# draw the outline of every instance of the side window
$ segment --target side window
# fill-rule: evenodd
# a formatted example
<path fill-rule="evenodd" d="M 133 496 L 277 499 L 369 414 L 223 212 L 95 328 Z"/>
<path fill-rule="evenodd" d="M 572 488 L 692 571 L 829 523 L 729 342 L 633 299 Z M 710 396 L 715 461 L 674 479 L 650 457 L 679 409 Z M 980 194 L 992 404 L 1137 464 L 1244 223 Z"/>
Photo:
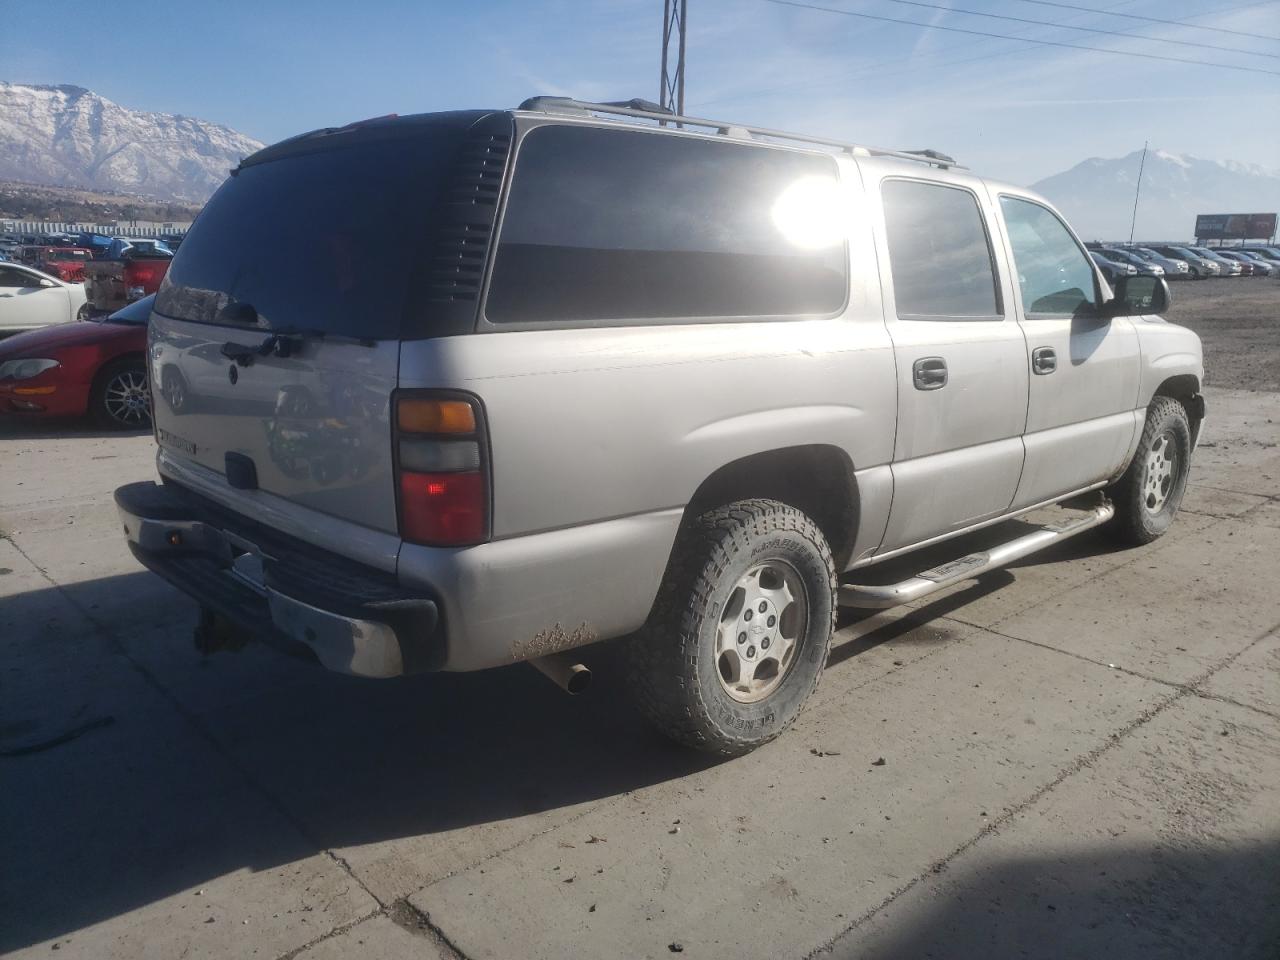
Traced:
<path fill-rule="evenodd" d="M 1040 319 L 1092 314 L 1096 310 L 1095 275 L 1093 268 L 1061 220 L 1044 206 L 1023 199 L 1002 195 L 1000 202 L 1010 240 L 1025 313 L 1028 318 Z M 1109 260 L 1124 260 L 1103 250 L 1102 255 Z"/>
<path fill-rule="evenodd" d="M 25 273 L 16 269 L 0 265 L 0 287 L 17 288 L 26 287 L 29 276 Z"/>
<path fill-rule="evenodd" d="M 626 130 L 551 125 L 532 130 L 521 143 L 500 234 L 484 313 L 491 322 L 601 321 L 823 315 L 840 310 L 848 289 L 845 208 L 839 201 L 837 167 L 831 157 L 766 147 Z"/>
<path fill-rule="evenodd" d="M 900 318 L 942 320 L 998 319 L 1001 315 L 990 243 L 976 197 L 968 190 L 947 185 L 904 180 L 886 180 L 881 189 L 897 313 Z"/>

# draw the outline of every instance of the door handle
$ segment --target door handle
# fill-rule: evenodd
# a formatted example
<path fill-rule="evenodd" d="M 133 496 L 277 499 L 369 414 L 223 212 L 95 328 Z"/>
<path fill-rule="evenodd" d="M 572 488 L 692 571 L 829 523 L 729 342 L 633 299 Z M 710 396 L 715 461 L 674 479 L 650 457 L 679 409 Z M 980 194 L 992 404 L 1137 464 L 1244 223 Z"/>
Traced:
<path fill-rule="evenodd" d="M 940 357 L 927 357 L 916 360 L 913 366 L 913 382 L 916 389 L 925 391 L 940 389 L 948 383 L 948 371 L 946 361 Z"/>
<path fill-rule="evenodd" d="M 1032 355 L 1032 369 L 1034 374 L 1045 375 L 1055 372 L 1057 363 L 1055 350 L 1050 347 L 1040 347 L 1033 350 Z"/>

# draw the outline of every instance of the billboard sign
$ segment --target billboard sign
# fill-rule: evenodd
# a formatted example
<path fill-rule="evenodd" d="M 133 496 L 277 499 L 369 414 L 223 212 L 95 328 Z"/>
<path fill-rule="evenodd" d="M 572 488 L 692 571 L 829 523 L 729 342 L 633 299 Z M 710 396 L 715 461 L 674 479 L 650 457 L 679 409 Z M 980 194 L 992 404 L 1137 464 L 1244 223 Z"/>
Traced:
<path fill-rule="evenodd" d="M 1263 239 L 1272 237 L 1276 233 L 1277 223 L 1277 213 L 1266 213 L 1264 214 L 1230 214 L 1198 215 L 1196 219 L 1195 235 L 1198 240 L 1225 239 Z"/>

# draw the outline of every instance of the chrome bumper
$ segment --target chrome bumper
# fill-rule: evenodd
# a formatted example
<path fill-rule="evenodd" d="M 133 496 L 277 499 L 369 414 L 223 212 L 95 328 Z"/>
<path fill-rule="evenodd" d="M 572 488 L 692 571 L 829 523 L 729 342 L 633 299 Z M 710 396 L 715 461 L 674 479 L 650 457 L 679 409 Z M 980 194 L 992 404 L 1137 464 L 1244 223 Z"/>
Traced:
<path fill-rule="evenodd" d="M 207 521 L 146 515 L 147 511 L 130 503 L 127 486 L 117 491 L 116 502 L 126 538 L 139 561 L 207 607 L 268 642 L 274 638 L 261 635 L 273 631 L 294 645 L 305 647 L 328 670 L 362 677 L 387 678 L 422 669 L 422 656 L 408 657 L 406 647 L 427 642 L 422 629 L 405 630 L 403 613 L 405 604 L 414 604 L 415 626 L 432 633 L 436 625 L 436 607 L 431 601 L 420 599 L 388 602 L 389 622 L 340 612 L 341 598 L 332 596 L 299 598 L 270 584 L 265 575 L 265 565 L 274 561 L 249 540 Z"/>

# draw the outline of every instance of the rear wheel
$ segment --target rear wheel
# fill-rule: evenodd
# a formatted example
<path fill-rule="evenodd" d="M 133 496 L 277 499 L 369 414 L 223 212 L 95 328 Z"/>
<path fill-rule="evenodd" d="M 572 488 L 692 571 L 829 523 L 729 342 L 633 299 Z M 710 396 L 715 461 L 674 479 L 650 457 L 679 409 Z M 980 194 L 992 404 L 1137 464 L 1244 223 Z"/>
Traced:
<path fill-rule="evenodd" d="M 1116 507 L 1115 517 L 1108 525 L 1108 531 L 1120 542 L 1131 545 L 1141 545 L 1151 542 L 1165 533 L 1174 519 L 1184 494 L 1190 465 L 1191 432 L 1186 410 L 1175 398 L 1157 396 L 1151 403 L 1137 451 L 1124 475 L 1108 491 Z"/>
<path fill-rule="evenodd" d="M 827 542 L 814 522 L 801 511 L 776 501 L 748 499 L 706 512 L 682 531 L 649 622 L 630 645 L 630 686 L 643 713 L 664 733 L 683 744 L 722 755 L 741 755 L 777 737 L 793 722 L 816 687 L 824 667 L 835 622 L 836 572 Z"/>
<path fill-rule="evenodd" d="M 145 365 L 141 359 L 126 359 L 109 365 L 103 369 L 95 380 L 90 396 L 90 415 L 97 425 L 105 429 L 126 430 L 148 429 L 151 424 L 150 396 Z"/>

